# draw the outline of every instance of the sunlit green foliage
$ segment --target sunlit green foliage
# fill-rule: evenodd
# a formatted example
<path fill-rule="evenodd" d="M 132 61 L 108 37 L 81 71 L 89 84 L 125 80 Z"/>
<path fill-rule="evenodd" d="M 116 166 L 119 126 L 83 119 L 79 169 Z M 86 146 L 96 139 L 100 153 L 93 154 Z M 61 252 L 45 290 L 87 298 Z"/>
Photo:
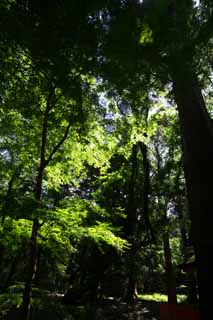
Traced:
<path fill-rule="evenodd" d="M 99 1 L 79 2 L 77 6 L 75 1 L 52 1 L 49 9 L 38 1 L 1 1 L 0 44 L 0 87 L 0 237 L 2 250 L 0 280 L 7 287 L 18 280 L 25 282 L 32 225 L 38 218 L 38 274 L 34 282 L 37 287 L 65 291 L 69 286 L 69 275 L 75 274 L 77 283 L 92 282 L 86 271 L 94 269 L 92 251 L 100 255 L 100 261 L 107 257 L 109 264 L 105 264 L 102 271 L 105 276 L 116 271 L 128 278 L 128 270 L 133 271 L 141 290 L 147 286 L 147 291 L 155 288 L 165 293 L 165 266 L 162 234 L 168 232 L 174 266 L 180 264 L 183 258 L 182 227 L 185 227 L 187 242 L 189 237 L 189 219 L 187 215 L 185 184 L 183 172 L 180 131 L 174 93 L 173 78 L 175 73 L 193 68 L 199 76 L 200 84 L 204 85 L 207 102 L 211 104 L 211 81 L 205 79 L 211 72 L 212 39 L 207 29 L 212 30 L 212 23 L 207 23 L 212 11 L 211 5 L 204 1 L 197 8 L 191 1 L 178 3 L 174 9 L 169 1 Z M 42 152 L 44 157 L 40 184 L 42 193 L 36 199 L 35 192 Z M 149 171 L 149 190 L 145 190 L 146 170 L 144 163 L 145 156 L 141 150 L 141 145 L 145 146 Z M 128 212 L 135 213 L 135 232 L 128 235 Z M 155 237 L 146 243 L 142 242 L 153 227 Z M 148 202 L 148 223 L 143 204 L 146 191 Z M 107 254 L 114 250 L 119 254 L 112 262 Z M 83 269 L 80 262 L 81 258 L 89 265 L 88 270 Z M 99 278 L 97 288 L 103 287 L 104 280 Z M 133 153 L 134 147 L 138 150 L 135 159 Z M 20 305 L 20 301 L 14 298 L 15 305 Z M 131 258 L 127 256 L 133 247 Z"/>
<path fill-rule="evenodd" d="M 154 294 L 140 294 L 139 297 L 140 299 L 149 301 L 162 302 L 167 302 L 168 300 L 168 299 L 167 295 L 156 293 L 152 293 Z M 184 295 L 178 295 L 177 297 L 178 303 L 182 303 L 185 302 L 186 298 L 186 296 Z"/>

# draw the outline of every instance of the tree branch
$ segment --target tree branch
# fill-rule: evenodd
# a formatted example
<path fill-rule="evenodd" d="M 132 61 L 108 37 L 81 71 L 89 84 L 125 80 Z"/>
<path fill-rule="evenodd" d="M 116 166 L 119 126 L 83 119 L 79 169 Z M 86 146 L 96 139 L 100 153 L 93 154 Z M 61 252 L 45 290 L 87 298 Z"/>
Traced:
<path fill-rule="evenodd" d="M 64 134 L 59 142 L 55 146 L 51 152 L 49 156 L 45 161 L 45 167 L 47 166 L 52 159 L 55 154 L 58 150 L 63 144 L 67 137 L 68 136 L 71 125 L 71 123 L 70 121 L 66 129 Z"/>

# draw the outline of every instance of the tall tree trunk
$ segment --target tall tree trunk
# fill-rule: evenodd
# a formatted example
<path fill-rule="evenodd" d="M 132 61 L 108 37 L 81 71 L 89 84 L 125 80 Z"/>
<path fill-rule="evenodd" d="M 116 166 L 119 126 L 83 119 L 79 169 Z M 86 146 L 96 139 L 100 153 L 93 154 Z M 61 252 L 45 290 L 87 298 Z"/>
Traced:
<path fill-rule="evenodd" d="M 29 260 L 27 272 L 27 276 L 23 295 L 23 299 L 22 314 L 23 320 L 28 320 L 30 319 L 31 299 L 32 291 L 32 287 L 33 281 L 35 277 L 37 265 L 37 240 L 39 229 L 39 223 L 38 219 L 34 219 L 32 228 L 32 232 L 30 241 L 29 256 Z"/>
<path fill-rule="evenodd" d="M 135 144 L 132 147 L 132 151 L 131 166 L 132 164 L 131 171 L 131 176 L 128 189 L 128 202 L 126 210 L 127 216 L 127 221 L 126 230 L 127 236 L 131 238 L 135 236 L 137 227 L 137 215 L 136 206 L 137 206 L 135 198 L 135 193 L 136 181 L 138 173 L 138 162 L 137 158 L 138 150 L 138 146 L 139 145 Z"/>
<path fill-rule="evenodd" d="M 48 121 L 49 113 L 53 107 L 54 101 L 53 102 L 54 94 L 54 88 L 52 88 L 48 96 L 47 101 L 46 108 L 44 112 L 42 127 L 41 147 L 40 156 L 40 161 L 37 173 L 37 177 L 35 183 L 35 197 L 40 207 L 42 195 L 42 188 L 44 171 L 47 166 L 52 159 L 55 154 L 63 144 L 68 136 L 71 125 L 71 122 L 69 122 L 66 128 L 64 133 L 59 141 L 53 148 L 49 155 L 46 157 L 47 134 L 48 132 Z M 30 316 L 30 308 L 31 302 L 32 286 L 34 278 L 35 278 L 38 260 L 38 249 L 37 240 L 40 226 L 38 218 L 34 218 L 33 223 L 31 237 L 30 241 L 29 262 L 27 273 L 27 279 L 25 285 L 23 297 L 22 320 L 29 320 Z"/>
<path fill-rule="evenodd" d="M 143 170 L 143 183 L 142 204 L 142 218 L 144 219 L 146 232 L 146 238 L 143 242 L 143 246 L 145 246 L 152 242 L 154 239 L 154 235 L 151 224 L 149 214 L 149 205 L 150 185 L 150 162 L 148 154 L 148 150 L 147 145 L 143 142 L 139 142 L 139 146 L 141 151 L 142 156 Z M 139 224 L 139 233 L 141 232 L 140 227 L 141 227 Z M 138 234 L 139 238 L 142 235 Z M 148 114 L 147 112 L 147 116 L 148 118 Z"/>
<path fill-rule="evenodd" d="M 176 72 L 173 75 L 173 87 L 178 108 L 183 144 L 185 173 L 192 226 L 192 235 L 196 251 L 198 267 L 199 302 L 200 306 L 201 320 L 211 319 L 212 301 L 211 293 L 213 285 L 213 275 L 212 271 L 213 263 L 213 234 L 212 230 L 213 224 L 212 204 L 213 184 L 213 131 L 210 117 L 209 116 L 196 77 L 187 71 L 187 67 L 183 67 L 184 73 Z"/>
<path fill-rule="evenodd" d="M 23 320 L 29 320 L 30 318 L 31 300 L 33 280 L 34 280 L 36 274 L 37 264 L 38 246 L 37 241 L 40 225 L 37 216 L 33 221 L 31 237 L 30 239 L 29 258 L 27 273 L 27 277 L 24 290 L 23 297 L 22 316 Z M 47 134 L 48 124 L 48 119 L 49 113 L 51 109 L 51 103 L 50 101 L 52 97 L 52 93 L 48 96 L 46 108 L 44 114 L 42 126 L 41 148 L 40 155 L 40 162 L 37 175 L 35 189 L 35 197 L 39 204 L 41 200 L 42 190 L 43 176 L 46 165 L 45 155 L 46 155 Z"/>
<path fill-rule="evenodd" d="M 168 299 L 168 303 L 172 304 L 176 304 L 177 302 L 176 287 L 176 283 L 175 274 L 172 262 L 172 258 L 170 245 L 169 238 L 169 234 L 167 230 L 165 230 L 163 234 L 163 245 L 164 249 L 165 265 L 166 276 L 167 288 Z"/>
<path fill-rule="evenodd" d="M 137 229 L 138 225 L 137 216 L 137 205 L 136 201 L 135 196 L 136 181 L 138 172 L 138 162 L 137 158 L 138 150 L 138 144 L 134 144 L 132 147 L 132 161 L 131 176 L 129 184 L 128 197 L 128 204 L 126 209 L 127 215 L 127 222 L 126 231 L 128 239 L 132 246 L 130 250 L 127 254 L 128 267 L 127 274 L 128 282 L 125 294 L 124 299 L 128 301 L 133 301 L 135 297 L 135 292 L 137 292 L 136 287 L 137 289 L 137 271 L 135 265 L 134 257 L 136 253 L 137 249 Z"/>
<path fill-rule="evenodd" d="M 187 261 L 188 253 L 188 249 L 189 243 L 186 229 L 185 224 L 185 217 L 183 211 L 184 213 L 184 205 L 181 203 L 185 200 L 179 195 L 178 195 L 175 201 L 176 201 L 175 207 L 176 211 L 177 216 L 178 214 L 179 227 L 180 229 L 181 245 L 182 254 L 185 262 Z"/>
<path fill-rule="evenodd" d="M 129 302 L 133 302 L 138 296 L 137 287 L 137 280 L 135 276 L 134 270 L 131 270 L 130 274 L 129 275 L 127 289 L 125 297 L 125 300 Z M 132 255 L 132 259 L 134 259 L 133 257 Z"/>
<path fill-rule="evenodd" d="M 147 246 L 154 238 L 150 221 L 149 216 L 149 205 L 150 183 L 150 166 L 147 147 L 144 143 L 139 141 L 137 144 L 133 145 L 132 152 L 132 175 L 129 187 L 129 206 L 127 211 L 129 234 L 131 238 L 132 243 L 132 247 L 129 256 L 130 261 L 129 265 L 131 266 L 129 271 L 128 283 L 126 295 L 126 300 L 131 301 L 137 298 L 137 267 L 138 269 L 136 258 L 138 252 L 143 247 Z M 142 155 L 143 173 L 143 185 L 141 199 L 142 197 L 141 207 L 140 209 L 141 219 L 139 223 L 138 217 L 137 208 L 139 208 L 139 203 L 136 202 L 135 195 L 136 181 L 138 174 L 138 161 L 137 157 L 139 149 Z M 144 229 L 146 234 L 143 240 L 141 240 L 142 234 L 144 233 Z"/>
<path fill-rule="evenodd" d="M 189 253 L 190 255 L 189 249 L 192 249 L 192 244 L 190 240 L 185 227 L 184 218 L 184 213 L 183 215 L 184 208 L 183 203 L 182 205 L 183 200 L 179 194 L 176 200 L 176 212 L 178 216 L 180 229 L 181 241 L 182 252 L 184 263 L 188 263 Z M 187 303 L 196 305 L 198 303 L 197 294 L 197 280 L 196 273 L 195 271 L 191 271 L 186 274 L 187 292 Z"/>

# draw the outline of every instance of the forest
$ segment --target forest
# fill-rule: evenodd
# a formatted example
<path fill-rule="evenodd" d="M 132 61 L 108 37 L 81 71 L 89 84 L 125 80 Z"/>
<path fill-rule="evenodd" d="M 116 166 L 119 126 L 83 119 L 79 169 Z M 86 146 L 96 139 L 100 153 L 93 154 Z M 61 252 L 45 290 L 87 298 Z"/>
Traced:
<path fill-rule="evenodd" d="M 213 256 L 213 206 L 211 200 L 213 196 L 213 89 L 213 0 L 0 0 L 0 320 L 115 320 L 119 319 L 154 320 L 212 320 Z"/>

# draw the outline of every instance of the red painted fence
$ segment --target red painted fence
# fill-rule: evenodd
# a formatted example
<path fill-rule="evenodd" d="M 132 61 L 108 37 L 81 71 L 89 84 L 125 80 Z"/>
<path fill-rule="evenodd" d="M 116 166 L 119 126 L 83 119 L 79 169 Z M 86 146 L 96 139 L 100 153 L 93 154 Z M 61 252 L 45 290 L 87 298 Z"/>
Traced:
<path fill-rule="evenodd" d="M 192 306 L 188 305 L 184 305 L 166 304 L 166 303 L 160 305 L 160 320 L 200 320 L 199 314 L 198 311 L 194 310 Z"/>

